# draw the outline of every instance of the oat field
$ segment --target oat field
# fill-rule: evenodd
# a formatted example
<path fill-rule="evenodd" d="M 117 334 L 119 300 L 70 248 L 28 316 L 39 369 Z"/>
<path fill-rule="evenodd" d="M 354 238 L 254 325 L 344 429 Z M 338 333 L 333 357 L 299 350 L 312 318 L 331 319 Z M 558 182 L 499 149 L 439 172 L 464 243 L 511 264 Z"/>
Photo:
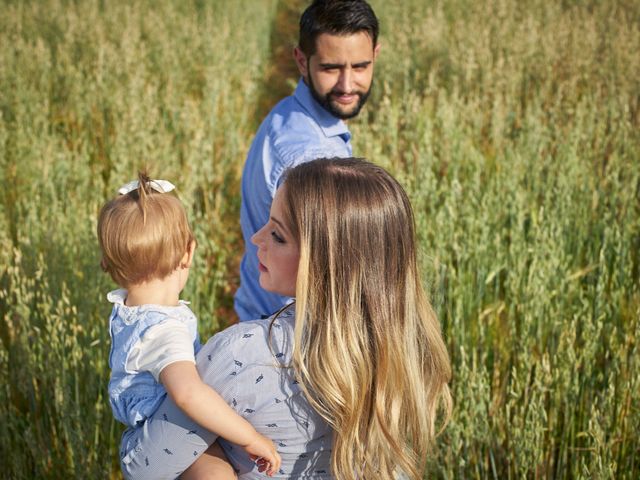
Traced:
<path fill-rule="evenodd" d="M 640 3 L 633 0 L 371 0 L 382 25 L 382 49 L 370 103 L 351 126 L 355 152 L 387 168 L 403 182 L 415 205 L 425 280 L 442 323 L 453 364 L 454 414 L 431 457 L 428 479 L 640 479 L 640 43 Z M 206 338 L 233 321 L 232 299 L 242 247 L 239 223 L 239 184 L 244 158 L 259 122 L 278 99 L 290 92 L 298 78 L 289 55 L 305 0 L 113 0 L 0 0 L 0 469 L 2 478 L 119 478 L 117 447 L 122 426 L 113 421 L 106 397 L 109 339 L 105 295 L 114 285 L 101 271 L 95 229 L 99 206 L 146 164 L 155 176 L 173 181 L 188 209 L 198 239 L 195 267 L 184 294 L 200 318 L 200 334 Z"/>

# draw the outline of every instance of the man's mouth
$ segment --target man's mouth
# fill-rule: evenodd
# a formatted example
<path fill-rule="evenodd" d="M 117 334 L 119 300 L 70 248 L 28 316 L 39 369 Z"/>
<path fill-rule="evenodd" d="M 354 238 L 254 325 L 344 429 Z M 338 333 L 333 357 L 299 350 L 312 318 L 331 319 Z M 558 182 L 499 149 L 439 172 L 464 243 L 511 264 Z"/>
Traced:
<path fill-rule="evenodd" d="M 358 101 L 359 95 L 356 93 L 349 93 L 351 94 L 337 92 L 332 92 L 331 97 L 338 103 L 346 105 L 351 104 Z"/>

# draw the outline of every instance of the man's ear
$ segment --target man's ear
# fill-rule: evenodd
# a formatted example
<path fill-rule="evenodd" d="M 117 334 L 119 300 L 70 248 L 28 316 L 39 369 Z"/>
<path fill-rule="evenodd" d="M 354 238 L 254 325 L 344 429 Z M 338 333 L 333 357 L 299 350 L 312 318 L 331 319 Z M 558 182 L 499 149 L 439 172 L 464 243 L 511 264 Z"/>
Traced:
<path fill-rule="evenodd" d="M 378 44 L 374 47 L 373 53 L 373 57 L 374 61 L 376 60 L 379 54 L 381 48 L 381 44 L 380 43 L 376 43 Z"/>
<path fill-rule="evenodd" d="M 308 60 L 306 56 L 298 46 L 296 46 L 293 51 L 294 59 L 301 75 L 306 79 L 308 75 Z"/>

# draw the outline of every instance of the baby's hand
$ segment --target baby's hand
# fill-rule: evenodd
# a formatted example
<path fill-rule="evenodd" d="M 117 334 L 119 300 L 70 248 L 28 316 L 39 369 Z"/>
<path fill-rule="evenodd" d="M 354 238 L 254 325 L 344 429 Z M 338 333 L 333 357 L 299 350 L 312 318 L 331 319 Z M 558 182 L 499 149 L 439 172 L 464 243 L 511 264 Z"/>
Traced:
<path fill-rule="evenodd" d="M 277 451 L 273 442 L 266 437 L 256 432 L 254 437 L 251 442 L 243 447 L 247 452 L 252 460 L 256 461 L 261 472 L 266 470 L 267 475 L 272 476 L 279 471 L 281 463 L 281 458 Z"/>

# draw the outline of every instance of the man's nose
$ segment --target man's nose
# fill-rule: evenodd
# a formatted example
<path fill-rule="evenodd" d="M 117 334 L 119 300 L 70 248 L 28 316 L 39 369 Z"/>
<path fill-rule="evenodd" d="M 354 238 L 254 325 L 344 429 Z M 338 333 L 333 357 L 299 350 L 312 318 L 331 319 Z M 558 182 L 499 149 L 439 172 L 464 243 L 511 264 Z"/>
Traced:
<path fill-rule="evenodd" d="M 338 81 L 338 88 L 340 92 L 347 93 L 352 93 L 352 72 L 350 68 L 344 68 L 340 70 L 340 75 Z"/>

